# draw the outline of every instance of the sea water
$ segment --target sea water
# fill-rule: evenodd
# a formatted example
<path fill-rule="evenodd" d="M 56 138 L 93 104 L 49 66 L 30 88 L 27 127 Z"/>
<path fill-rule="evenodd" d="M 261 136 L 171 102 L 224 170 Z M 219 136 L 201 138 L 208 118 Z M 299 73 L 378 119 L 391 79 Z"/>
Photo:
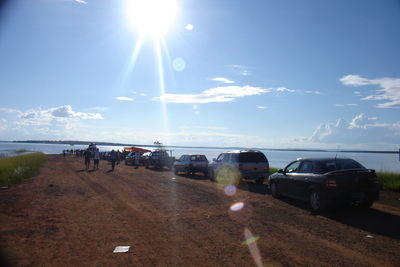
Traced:
<path fill-rule="evenodd" d="M 377 171 L 384 171 L 400 173 L 400 167 L 399 154 L 395 153 L 345 153 L 310 151 L 293 151 L 265 150 L 261 150 L 267 157 L 271 167 L 282 168 L 292 161 L 298 158 L 329 157 L 342 157 L 351 158 L 359 162 L 367 168 L 374 169 Z M 17 155 L 16 151 L 22 150 L 42 152 L 46 154 L 60 154 L 64 150 L 87 149 L 87 145 L 50 144 L 34 143 L 22 143 L 0 142 L 0 155 L 7 156 Z M 173 148 L 166 147 L 175 158 L 179 158 L 182 154 L 205 154 L 209 161 L 215 158 L 217 158 L 220 153 L 228 151 L 227 149 L 215 148 Z M 98 147 L 100 151 L 123 150 L 124 146 L 104 146 L 100 145 Z M 150 147 L 143 146 L 141 147 L 151 150 L 155 147 Z"/>

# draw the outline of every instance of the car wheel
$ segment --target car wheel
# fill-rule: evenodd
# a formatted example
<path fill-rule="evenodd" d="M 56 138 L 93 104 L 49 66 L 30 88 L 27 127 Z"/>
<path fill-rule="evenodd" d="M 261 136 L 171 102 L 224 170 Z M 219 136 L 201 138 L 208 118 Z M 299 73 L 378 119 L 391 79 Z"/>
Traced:
<path fill-rule="evenodd" d="M 209 173 L 209 177 L 211 181 L 215 182 L 215 174 L 213 170 L 211 168 L 208 173 Z"/>
<path fill-rule="evenodd" d="M 189 167 L 186 167 L 185 169 L 185 173 L 186 175 L 190 175 L 191 172 Z"/>
<path fill-rule="evenodd" d="M 125 159 L 125 165 L 128 165 L 127 161 Z"/>
<path fill-rule="evenodd" d="M 369 200 L 367 201 L 366 201 L 359 206 L 363 208 L 368 208 L 372 207 L 373 203 L 374 202 Z"/>
<path fill-rule="evenodd" d="M 310 207 L 313 212 L 319 212 L 324 210 L 325 208 L 325 206 L 322 199 L 320 194 L 317 191 L 313 190 L 310 193 L 309 197 L 309 201 Z"/>
<path fill-rule="evenodd" d="M 275 182 L 272 182 L 270 186 L 271 194 L 274 198 L 278 198 L 279 196 L 278 190 L 277 186 Z"/>
<path fill-rule="evenodd" d="M 208 171 L 204 171 L 203 173 L 206 178 L 208 175 Z"/>
<path fill-rule="evenodd" d="M 256 180 L 256 184 L 260 185 L 264 183 L 265 179 L 266 178 L 262 177 Z"/>
<path fill-rule="evenodd" d="M 147 162 L 145 165 L 146 170 L 147 169 L 149 168 L 149 164 Z"/>

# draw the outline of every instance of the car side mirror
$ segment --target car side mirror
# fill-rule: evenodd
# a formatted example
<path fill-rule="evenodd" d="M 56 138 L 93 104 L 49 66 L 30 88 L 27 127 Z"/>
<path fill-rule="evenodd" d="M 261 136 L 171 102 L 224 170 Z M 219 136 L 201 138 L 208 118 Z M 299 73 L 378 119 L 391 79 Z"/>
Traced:
<path fill-rule="evenodd" d="M 279 173 L 285 174 L 285 171 L 283 169 L 279 169 L 278 172 Z"/>
<path fill-rule="evenodd" d="M 212 161 L 217 162 L 217 159 L 215 158 L 213 158 Z"/>

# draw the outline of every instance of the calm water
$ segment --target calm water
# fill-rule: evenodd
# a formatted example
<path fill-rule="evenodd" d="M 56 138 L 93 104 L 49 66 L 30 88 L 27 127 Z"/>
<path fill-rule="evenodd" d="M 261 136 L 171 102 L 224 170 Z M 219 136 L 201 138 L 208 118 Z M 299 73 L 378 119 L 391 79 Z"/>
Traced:
<path fill-rule="evenodd" d="M 380 171 L 386 171 L 400 173 L 400 163 L 398 154 L 380 153 L 339 153 L 337 157 L 343 157 L 352 158 L 356 160 L 366 167 Z M 16 150 L 26 149 L 25 150 L 42 152 L 48 154 L 60 154 L 63 149 L 83 149 L 87 148 L 87 145 L 79 145 L 47 144 L 15 143 L 0 143 L 0 155 L 14 155 Z M 262 150 L 262 151 L 267 157 L 271 167 L 283 168 L 285 166 L 291 161 L 301 157 L 334 157 L 336 152 L 318 152 L 296 151 L 284 151 Z M 222 152 L 227 151 L 224 149 L 204 149 L 182 148 L 172 148 L 172 155 L 177 158 L 184 154 L 205 154 L 210 161 L 218 156 Z M 123 146 L 98 146 L 100 151 L 110 151 L 113 149 L 118 150 L 116 149 L 122 150 Z M 151 150 L 155 148 L 143 147 Z"/>

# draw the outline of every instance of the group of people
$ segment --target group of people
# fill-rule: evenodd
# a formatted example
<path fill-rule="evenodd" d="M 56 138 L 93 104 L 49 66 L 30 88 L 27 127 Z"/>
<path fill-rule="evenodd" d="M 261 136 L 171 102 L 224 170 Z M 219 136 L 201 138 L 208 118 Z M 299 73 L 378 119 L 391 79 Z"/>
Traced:
<path fill-rule="evenodd" d="M 111 152 L 100 152 L 94 143 L 91 143 L 87 149 L 63 150 L 63 156 L 66 157 L 66 154 L 74 154 L 79 157 L 83 157 L 84 159 L 85 170 L 89 170 L 91 161 L 93 160 L 93 171 L 99 169 L 99 165 L 100 159 L 108 160 L 111 164 L 111 171 L 114 171 L 116 163 L 119 164 L 120 161 L 123 160 L 128 153 L 128 151 L 119 152 L 121 151 L 117 150 L 117 151 L 113 149 Z M 139 164 L 140 154 L 141 153 L 137 152 L 134 159 L 134 163 L 138 169 Z"/>
<path fill-rule="evenodd" d="M 99 149 L 97 148 L 91 151 L 89 148 L 85 150 L 83 154 L 84 158 L 84 162 L 85 164 L 86 170 L 88 170 L 90 166 L 90 162 L 93 157 L 94 164 L 93 167 L 93 170 L 95 170 L 99 168 L 100 154 Z"/>

